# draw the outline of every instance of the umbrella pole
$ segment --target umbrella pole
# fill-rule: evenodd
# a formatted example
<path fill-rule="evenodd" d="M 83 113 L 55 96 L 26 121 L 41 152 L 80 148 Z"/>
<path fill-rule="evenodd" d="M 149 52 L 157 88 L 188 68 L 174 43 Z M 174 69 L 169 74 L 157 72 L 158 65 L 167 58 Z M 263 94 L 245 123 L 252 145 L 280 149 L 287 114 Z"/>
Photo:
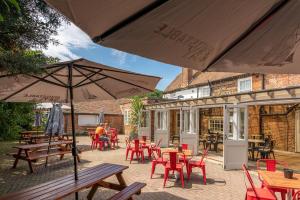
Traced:
<path fill-rule="evenodd" d="M 77 151 L 76 142 L 75 125 L 75 118 L 74 111 L 73 98 L 73 94 L 72 77 L 72 64 L 69 64 L 68 66 L 69 78 L 68 76 L 69 86 L 70 101 L 71 109 L 71 118 L 72 134 L 73 142 L 72 149 L 72 153 L 74 161 L 74 172 L 75 180 L 78 180 L 77 163 Z M 75 199 L 78 200 L 78 192 L 76 192 L 75 195 Z"/>

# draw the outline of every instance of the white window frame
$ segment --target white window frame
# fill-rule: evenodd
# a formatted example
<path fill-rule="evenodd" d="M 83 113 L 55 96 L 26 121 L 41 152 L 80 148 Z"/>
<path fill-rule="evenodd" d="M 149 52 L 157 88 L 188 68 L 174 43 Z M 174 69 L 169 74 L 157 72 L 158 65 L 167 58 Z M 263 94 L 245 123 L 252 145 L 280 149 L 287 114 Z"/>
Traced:
<path fill-rule="evenodd" d="M 216 123 L 216 121 L 217 121 L 221 122 L 219 123 L 222 127 L 221 130 L 212 130 L 214 132 L 218 132 L 222 133 L 224 131 L 223 122 L 224 124 L 223 117 L 211 117 L 213 118 L 209 118 L 208 123 L 208 127 L 210 131 L 213 127 Z M 214 125 L 212 125 L 213 123 Z"/>
<path fill-rule="evenodd" d="M 252 77 L 245 77 L 247 78 L 238 79 L 238 92 L 248 92 L 252 91 Z M 241 89 L 241 82 L 245 81 L 249 81 L 250 79 L 250 89 L 242 90 Z"/>
<path fill-rule="evenodd" d="M 79 114 L 78 117 L 78 126 L 94 126 L 98 124 L 98 115 L 83 114 Z M 87 122 L 90 121 L 90 119 L 91 119 L 94 118 L 93 121 L 94 122 Z M 89 119 L 84 119 L 85 117 Z"/>
<path fill-rule="evenodd" d="M 167 112 L 165 111 L 157 111 L 156 118 L 157 116 L 157 130 L 167 130 Z"/>
<path fill-rule="evenodd" d="M 183 125 L 182 123 L 183 127 L 181 128 L 183 128 L 183 132 L 187 133 L 191 133 L 191 110 L 182 110 L 182 119 Z"/>
<path fill-rule="evenodd" d="M 199 87 L 199 98 L 205 97 L 209 97 L 210 95 L 210 87 L 208 86 L 201 86 L 203 87 Z M 209 91 L 207 95 L 204 95 L 204 91 L 205 89 L 209 89 L 207 90 Z"/>
<path fill-rule="evenodd" d="M 126 109 L 125 111 L 124 109 L 124 123 L 125 125 L 129 125 L 130 117 L 130 110 Z"/>

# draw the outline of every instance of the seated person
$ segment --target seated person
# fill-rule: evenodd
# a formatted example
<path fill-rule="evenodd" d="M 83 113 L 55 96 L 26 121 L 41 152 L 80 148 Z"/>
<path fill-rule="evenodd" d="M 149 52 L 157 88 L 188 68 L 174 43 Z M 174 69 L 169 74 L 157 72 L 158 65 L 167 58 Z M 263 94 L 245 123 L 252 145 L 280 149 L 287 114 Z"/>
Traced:
<path fill-rule="evenodd" d="M 106 133 L 105 129 L 104 128 L 104 124 L 102 123 L 100 123 L 98 127 L 96 129 L 95 134 L 98 134 L 99 136 L 99 140 L 103 142 L 105 142 L 109 145 L 107 146 L 110 146 L 110 140 Z"/>
<path fill-rule="evenodd" d="M 104 129 L 107 134 L 111 133 L 110 132 L 110 127 L 108 123 L 104 123 Z"/>

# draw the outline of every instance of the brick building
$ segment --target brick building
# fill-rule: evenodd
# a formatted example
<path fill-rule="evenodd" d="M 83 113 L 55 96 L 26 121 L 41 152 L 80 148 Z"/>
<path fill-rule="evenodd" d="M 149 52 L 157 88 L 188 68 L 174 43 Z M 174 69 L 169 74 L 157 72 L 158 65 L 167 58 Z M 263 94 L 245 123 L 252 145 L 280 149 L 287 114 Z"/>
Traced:
<path fill-rule="evenodd" d="M 114 127 L 118 129 L 120 134 L 124 134 L 123 120 L 123 116 L 120 107 L 119 101 L 111 100 L 105 100 L 103 101 L 96 101 L 76 103 L 74 104 L 75 110 L 75 130 L 79 133 L 86 132 L 88 128 L 94 128 L 97 126 L 98 122 L 99 113 L 102 112 L 104 113 L 104 122 L 109 123 L 111 127 Z M 65 131 L 71 132 L 71 116 L 69 111 L 64 111 L 64 119 Z"/>
<path fill-rule="evenodd" d="M 230 138 L 235 137 L 231 131 L 233 125 L 238 126 L 235 132 L 239 131 L 236 135 L 236 141 L 245 140 L 245 134 L 249 139 L 252 136 L 270 136 L 275 142 L 275 150 L 293 152 L 300 152 L 300 75 L 286 74 L 252 74 L 232 73 L 210 72 L 200 72 L 185 68 L 181 72 L 166 89 L 162 100 L 158 102 L 145 102 L 145 113 L 148 115 L 149 123 L 146 127 L 142 127 L 140 132 L 152 138 L 156 141 L 162 138 L 162 146 L 167 146 L 178 139 L 180 143 L 189 143 L 197 153 L 200 148 L 201 138 L 211 132 L 222 134 L 225 132 L 224 124 L 226 127 L 226 132 Z M 123 110 L 130 110 L 130 103 L 123 105 Z"/>

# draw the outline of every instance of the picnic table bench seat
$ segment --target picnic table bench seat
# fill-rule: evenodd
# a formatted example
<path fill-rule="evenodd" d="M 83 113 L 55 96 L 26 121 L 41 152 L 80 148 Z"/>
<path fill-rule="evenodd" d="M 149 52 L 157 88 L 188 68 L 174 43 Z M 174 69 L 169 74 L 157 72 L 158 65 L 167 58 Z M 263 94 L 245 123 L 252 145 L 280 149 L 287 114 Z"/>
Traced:
<path fill-rule="evenodd" d="M 132 196 L 136 194 L 140 195 L 139 194 L 141 193 L 141 189 L 147 185 L 145 183 L 135 182 L 124 189 L 110 198 L 108 199 L 111 200 L 126 200 L 131 199 Z"/>
<path fill-rule="evenodd" d="M 134 194 L 138 194 L 142 191 L 140 190 L 146 185 L 142 183 L 134 183 L 127 187 L 122 175 L 123 171 L 129 167 L 115 164 L 105 163 L 93 167 L 82 170 L 78 172 L 78 180 L 75 180 L 73 174 L 69 175 L 38 185 L 13 193 L 8 194 L 4 196 L 0 197 L 0 200 L 52 200 L 56 200 L 61 199 L 81 190 L 87 188 L 92 187 L 87 197 L 88 199 L 92 199 L 98 187 L 103 187 L 117 190 L 122 192 L 115 194 L 111 199 L 129 199 Z M 119 183 L 119 184 L 103 181 L 107 178 L 114 175 L 115 175 Z"/>
<path fill-rule="evenodd" d="M 32 161 L 36 161 L 38 159 L 44 158 L 48 159 L 48 157 L 56 156 L 56 155 L 60 156 L 60 160 L 62 160 L 65 154 L 67 154 L 72 153 L 71 149 L 72 141 L 68 140 L 60 140 L 62 141 L 53 142 L 49 144 L 50 143 L 46 143 L 32 144 L 22 145 L 14 147 L 14 148 L 18 149 L 18 152 L 11 155 L 16 159 L 14 163 L 13 168 L 16 168 L 17 165 L 19 160 L 24 160 L 28 162 L 29 168 L 31 173 L 35 172 L 32 165 Z M 80 162 L 80 159 L 78 155 L 77 156 L 78 162 Z M 46 162 L 47 164 L 47 159 Z"/>

